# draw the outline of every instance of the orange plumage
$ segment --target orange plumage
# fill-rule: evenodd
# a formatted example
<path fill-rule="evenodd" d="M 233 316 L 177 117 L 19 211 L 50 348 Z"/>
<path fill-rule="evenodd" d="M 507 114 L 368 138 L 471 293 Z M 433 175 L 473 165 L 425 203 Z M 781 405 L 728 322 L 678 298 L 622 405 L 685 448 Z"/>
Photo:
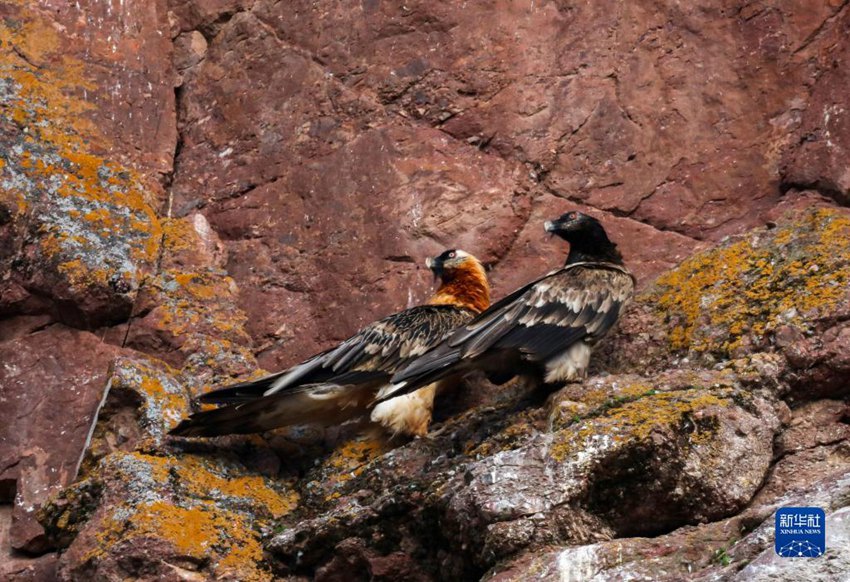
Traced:
<path fill-rule="evenodd" d="M 490 306 L 490 290 L 485 270 L 482 264 L 473 256 L 460 251 L 450 251 L 455 253 L 455 257 L 448 257 L 444 262 L 445 266 L 442 275 L 442 283 L 440 287 L 427 303 L 431 305 L 451 305 L 472 310 L 479 314 Z"/>

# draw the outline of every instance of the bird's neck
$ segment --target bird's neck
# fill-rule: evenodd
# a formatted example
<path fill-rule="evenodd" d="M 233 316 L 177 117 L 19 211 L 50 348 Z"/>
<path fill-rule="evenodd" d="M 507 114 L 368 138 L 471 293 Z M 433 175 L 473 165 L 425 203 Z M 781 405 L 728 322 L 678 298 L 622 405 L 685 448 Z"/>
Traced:
<path fill-rule="evenodd" d="M 604 233 L 600 233 L 574 241 L 570 241 L 570 249 L 565 264 L 568 265 L 580 262 L 603 262 L 623 265 L 622 255 L 617 248 L 616 244 L 610 241 Z"/>
<path fill-rule="evenodd" d="M 490 304 L 490 289 L 484 269 L 480 264 L 470 264 L 453 269 L 451 273 L 444 274 L 441 285 L 428 302 L 431 305 L 451 305 L 472 310 L 479 313 L 487 309 Z"/>

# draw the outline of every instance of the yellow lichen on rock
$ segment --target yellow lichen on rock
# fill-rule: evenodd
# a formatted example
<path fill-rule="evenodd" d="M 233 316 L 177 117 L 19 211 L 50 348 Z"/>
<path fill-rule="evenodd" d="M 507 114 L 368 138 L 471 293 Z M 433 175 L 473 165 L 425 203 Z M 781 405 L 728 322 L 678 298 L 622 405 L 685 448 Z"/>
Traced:
<path fill-rule="evenodd" d="M 141 358 L 118 358 L 112 366 L 111 391 L 121 391 L 134 394 L 139 418 L 143 426 L 143 434 L 149 435 L 157 442 L 161 442 L 167 431 L 178 423 L 189 411 L 189 394 L 176 378 L 176 371 L 160 361 Z"/>
<path fill-rule="evenodd" d="M 712 438 L 715 427 L 712 422 L 694 422 L 695 418 L 704 416 L 709 419 L 712 407 L 727 408 L 733 404 L 732 396 L 734 389 L 730 387 L 721 387 L 701 388 L 650 393 L 636 399 L 615 402 L 599 416 L 586 419 L 556 431 L 556 439 L 550 451 L 551 456 L 560 462 L 582 450 L 596 446 L 616 446 L 620 443 L 630 442 L 637 443 L 647 442 L 654 431 L 667 432 L 687 432 L 690 444 L 695 446 L 706 443 Z M 690 432 L 680 430 L 683 422 L 691 422 L 693 426 Z"/>
<path fill-rule="evenodd" d="M 181 507 L 162 500 L 157 500 L 137 507 L 128 519 L 114 520 L 113 527 L 103 527 L 100 541 L 105 547 L 127 543 L 138 543 L 145 538 L 171 544 L 175 559 L 200 563 L 212 561 L 212 570 L 217 576 L 234 575 L 240 580 L 264 581 L 272 578 L 269 572 L 260 568 L 263 552 L 259 535 L 249 527 L 244 518 L 238 514 L 218 508 L 211 502 L 198 502 L 194 507 Z M 94 560 L 104 551 L 103 546 L 89 558 Z"/>
<path fill-rule="evenodd" d="M 729 390 L 709 392 L 702 389 L 689 390 L 664 393 L 657 393 L 632 402 L 628 402 L 609 411 L 604 418 L 612 433 L 624 432 L 630 436 L 639 439 L 646 439 L 652 431 L 678 425 L 684 417 L 705 411 L 711 407 L 729 407 L 732 403 Z M 700 435 L 700 429 L 697 425 L 694 432 L 688 435 L 693 444 L 704 442 L 706 435 Z M 622 434 L 617 434 L 614 438 L 625 438 Z"/>
<path fill-rule="evenodd" d="M 671 325 L 669 339 L 673 348 L 728 356 L 747 342 L 762 343 L 767 334 L 783 324 L 806 326 L 807 322 L 825 313 L 847 298 L 850 281 L 850 218 L 838 211 L 822 209 L 809 211 L 797 220 L 787 222 L 772 230 L 761 231 L 695 256 L 659 278 L 655 287 L 643 295 L 642 300 L 656 303 Z"/>
<path fill-rule="evenodd" d="M 67 131 L 59 128 L 71 128 L 88 138 L 99 140 L 101 136 L 95 125 L 88 120 L 85 114 L 94 109 L 94 104 L 78 96 L 81 91 L 94 89 L 96 84 L 85 77 L 83 63 L 66 55 L 57 54 L 61 48 L 58 34 L 49 23 L 31 13 L 32 18 L 22 20 L 6 19 L 0 22 L 0 67 L 7 81 L 17 85 L 17 100 L 10 94 L 3 102 L 2 107 L 17 124 L 27 124 L 29 142 L 43 139 L 58 145 L 66 142 L 69 137 Z M 30 63 L 42 61 L 50 57 L 54 61 L 49 68 L 37 68 Z M 82 145 L 81 141 L 73 140 L 73 145 Z"/>
<path fill-rule="evenodd" d="M 102 481 L 125 490 L 118 501 L 102 506 L 105 511 L 94 533 L 96 546 L 81 559 L 85 562 L 96 562 L 115 552 L 123 552 L 142 543 L 168 547 L 174 559 L 206 568 L 217 577 L 231 576 L 241 580 L 268 580 L 272 575 L 261 566 L 263 553 L 260 530 L 297 507 L 298 496 L 295 492 L 230 462 L 196 455 L 165 457 L 139 452 L 125 453 L 117 452 L 104 459 L 88 481 Z M 53 528 L 61 528 L 69 519 L 66 512 L 58 516 Z"/>
<path fill-rule="evenodd" d="M 236 503 L 251 504 L 255 515 L 277 519 L 287 514 L 297 506 L 299 497 L 293 490 L 283 494 L 269 487 L 265 479 L 258 475 L 244 475 L 234 476 L 223 472 L 205 457 L 194 455 L 185 455 L 179 459 L 173 470 L 181 479 L 180 488 L 193 497 L 198 498 L 228 499 Z"/>
<path fill-rule="evenodd" d="M 327 471 L 330 478 L 339 484 L 357 476 L 363 472 L 368 463 L 393 448 L 384 436 L 370 436 L 347 441 L 336 447 L 332 454 L 325 460 L 323 464 Z"/>
<path fill-rule="evenodd" d="M 18 18 L 6 17 L 0 24 L 0 84 L 4 96 L 0 109 L 10 124 L 0 145 L 0 170 L 3 186 L 0 198 L 8 209 L 12 200 L 19 211 L 15 219 L 23 222 L 38 236 L 21 242 L 33 249 L 20 252 L 33 267 L 21 262 L 20 278 L 37 269 L 44 275 L 24 286 L 44 295 L 83 306 L 74 323 L 100 324 L 103 317 L 112 320 L 129 314 L 132 296 L 152 270 L 159 251 L 162 230 L 157 216 L 158 188 L 154 183 L 147 184 L 135 170 L 97 154 L 108 149 L 110 145 L 88 117 L 94 107 L 85 94 L 97 87 L 88 74 L 86 64 L 63 53 L 63 41 L 50 23 L 33 10 Z M 96 301 L 82 301 L 79 297 L 98 297 Z M 38 66 L 49 59 L 51 67 Z"/>
<path fill-rule="evenodd" d="M 234 306 L 235 300 L 232 280 L 221 272 L 173 269 L 162 269 L 158 277 L 150 283 L 161 299 L 154 311 L 158 328 L 175 336 L 183 336 L 197 330 L 204 329 L 207 334 L 215 333 L 219 338 L 229 338 L 247 345 L 250 341 L 244 330 L 245 316 L 243 312 Z"/>
<path fill-rule="evenodd" d="M 173 218 L 164 219 L 162 226 L 163 230 L 163 243 L 167 250 L 172 253 L 187 250 L 194 248 L 197 243 L 198 235 L 190 221 L 184 218 L 177 219 Z"/>

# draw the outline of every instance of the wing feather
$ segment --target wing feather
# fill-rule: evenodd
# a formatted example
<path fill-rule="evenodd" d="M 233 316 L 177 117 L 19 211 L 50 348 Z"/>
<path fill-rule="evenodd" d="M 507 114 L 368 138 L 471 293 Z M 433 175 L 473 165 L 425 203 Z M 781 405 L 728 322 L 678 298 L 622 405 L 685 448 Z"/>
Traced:
<path fill-rule="evenodd" d="M 201 397 L 201 402 L 226 404 L 246 402 L 258 398 L 291 391 L 303 385 L 351 385 L 366 382 L 372 382 L 383 376 L 387 379 L 396 371 L 438 343 L 455 328 L 471 319 L 475 315 L 472 311 L 449 305 L 426 305 L 415 307 L 396 313 L 369 325 L 337 346 L 319 354 L 287 370 L 253 381 L 239 383 L 209 393 Z"/>
<path fill-rule="evenodd" d="M 576 341 L 597 342 L 612 327 L 633 291 L 635 279 L 623 268 L 614 264 L 577 263 L 550 273 L 517 290 L 451 334 L 445 341 L 395 374 L 392 379 L 394 386 L 382 391 L 381 398 L 401 395 L 447 375 L 455 368 L 485 355 L 507 350 L 521 353 L 524 360 L 542 362 L 563 352 Z"/>

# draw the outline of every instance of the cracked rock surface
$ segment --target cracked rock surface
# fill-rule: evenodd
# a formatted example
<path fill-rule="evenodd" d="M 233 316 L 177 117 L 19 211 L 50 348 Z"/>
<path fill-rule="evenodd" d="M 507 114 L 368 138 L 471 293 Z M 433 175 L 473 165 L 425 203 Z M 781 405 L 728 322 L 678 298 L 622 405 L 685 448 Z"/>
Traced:
<path fill-rule="evenodd" d="M 667 2 L 404 3 L 249 0 L 12 1 L 0 5 L 0 578 L 14 580 L 452 580 L 461 579 L 738 580 L 831 580 L 848 577 L 850 310 L 850 202 L 847 2 Z M 600 217 L 639 279 L 640 294 L 595 359 L 589 379 L 546 395 L 516 381 L 497 388 L 473 376 L 463 389 L 439 403 L 433 438 L 404 443 L 361 435 L 356 428 L 299 427 L 277 433 L 203 441 L 169 439 L 165 433 L 193 407 L 192 398 L 219 384 L 288 365 L 334 344 L 374 318 L 423 301 L 432 285 L 422 259 L 450 247 L 474 252 L 489 266 L 496 298 L 564 261 L 565 247 L 543 236 L 541 223 L 571 208 Z M 827 511 L 827 558 L 793 570 L 772 552 L 772 511 L 793 504 L 819 505 Z"/>

